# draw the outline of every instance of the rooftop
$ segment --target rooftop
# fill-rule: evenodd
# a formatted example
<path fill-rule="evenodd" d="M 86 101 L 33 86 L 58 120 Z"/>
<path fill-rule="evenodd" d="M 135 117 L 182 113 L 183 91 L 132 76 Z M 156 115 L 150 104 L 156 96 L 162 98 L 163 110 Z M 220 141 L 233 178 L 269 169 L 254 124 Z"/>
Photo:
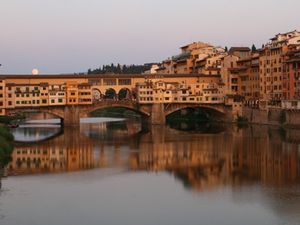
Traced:
<path fill-rule="evenodd" d="M 252 50 L 248 47 L 231 47 L 229 51 L 229 54 L 234 52 L 239 51 L 245 52 L 246 51 L 247 52 Z"/>
<path fill-rule="evenodd" d="M 180 77 L 216 77 L 214 76 L 207 75 L 201 74 L 91 74 L 87 75 L 61 74 L 62 75 L 58 74 L 36 75 L 31 75 L 22 74 L 24 75 L 16 74 L 11 74 L 3 75 L 5 74 L 1 75 L 0 74 L 0 79 L 67 79 L 65 78 L 72 79 L 70 78 L 77 79 L 88 79 L 115 78 L 162 78 L 169 77 L 173 78 Z"/>

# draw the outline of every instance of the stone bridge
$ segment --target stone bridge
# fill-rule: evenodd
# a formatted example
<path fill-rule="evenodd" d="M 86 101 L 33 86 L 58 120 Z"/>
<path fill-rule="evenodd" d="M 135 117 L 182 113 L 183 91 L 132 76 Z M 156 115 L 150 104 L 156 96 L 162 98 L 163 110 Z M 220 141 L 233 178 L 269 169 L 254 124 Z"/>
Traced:
<path fill-rule="evenodd" d="M 222 104 L 210 104 L 188 103 L 168 103 L 140 104 L 138 102 L 129 100 L 103 100 L 98 102 L 95 102 L 91 105 L 74 105 L 52 106 L 39 107 L 27 108 L 17 108 L 8 110 L 8 113 L 11 113 L 37 111 L 51 114 L 56 116 L 60 118 L 63 125 L 67 126 L 80 125 L 80 118 L 84 118 L 89 117 L 92 112 L 100 109 L 111 108 L 126 108 L 134 111 L 142 115 L 143 120 L 151 124 L 161 125 L 166 123 L 166 117 L 175 112 L 178 111 L 189 108 L 200 108 L 204 110 L 209 116 L 215 120 L 220 121 L 232 121 L 232 112 L 231 108 L 229 108 Z"/>

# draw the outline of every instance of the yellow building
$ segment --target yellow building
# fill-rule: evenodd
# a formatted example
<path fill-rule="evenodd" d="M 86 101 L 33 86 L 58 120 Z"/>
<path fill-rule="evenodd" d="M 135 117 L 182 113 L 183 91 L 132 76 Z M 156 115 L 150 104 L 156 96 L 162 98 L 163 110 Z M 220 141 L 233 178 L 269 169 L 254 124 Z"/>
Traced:
<path fill-rule="evenodd" d="M 212 76 L 203 76 L 201 80 L 197 80 L 199 81 L 194 83 L 176 82 L 168 82 L 158 79 L 149 79 L 145 82 L 137 83 L 136 88 L 137 90 L 138 102 L 146 104 L 157 103 L 189 103 L 220 104 L 224 103 L 224 93 L 223 89 L 224 85 L 221 81 L 220 77 Z"/>
<path fill-rule="evenodd" d="M 5 106 L 6 102 L 5 101 L 6 99 L 5 96 L 6 98 L 5 93 L 5 80 L 1 80 L 0 78 L 0 115 L 5 115 Z"/>
<path fill-rule="evenodd" d="M 83 83 L 78 85 L 78 100 L 79 104 L 84 105 L 88 104 L 92 104 L 93 99 L 92 94 L 92 89 L 90 84 L 86 83 Z"/>
<path fill-rule="evenodd" d="M 194 42 L 180 48 L 182 53 L 173 57 L 162 62 L 160 66 L 156 71 L 162 74 L 192 74 L 194 73 L 210 75 L 220 75 L 221 58 L 225 56 L 225 51 L 223 48 L 217 47 L 207 43 L 199 42 Z"/>
<path fill-rule="evenodd" d="M 49 105 L 66 105 L 66 85 L 50 85 L 49 88 Z"/>
<path fill-rule="evenodd" d="M 69 105 L 78 105 L 79 100 L 78 99 L 78 82 L 76 81 L 67 81 L 66 86 L 66 104 Z"/>

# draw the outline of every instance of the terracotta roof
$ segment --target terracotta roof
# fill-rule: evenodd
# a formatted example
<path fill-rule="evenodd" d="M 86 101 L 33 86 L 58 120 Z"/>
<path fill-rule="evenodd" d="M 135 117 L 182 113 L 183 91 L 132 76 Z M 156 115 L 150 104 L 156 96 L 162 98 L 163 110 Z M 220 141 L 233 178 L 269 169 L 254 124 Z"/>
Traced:
<path fill-rule="evenodd" d="M 252 50 L 248 47 L 231 47 L 229 51 L 229 53 L 231 53 L 237 51 L 250 51 Z"/>

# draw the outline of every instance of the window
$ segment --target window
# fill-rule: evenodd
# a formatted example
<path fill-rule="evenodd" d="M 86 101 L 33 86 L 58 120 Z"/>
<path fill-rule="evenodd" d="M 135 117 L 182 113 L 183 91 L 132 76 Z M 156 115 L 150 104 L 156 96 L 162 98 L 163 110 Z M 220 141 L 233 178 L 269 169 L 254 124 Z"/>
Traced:
<path fill-rule="evenodd" d="M 116 79 L 103 79 L 104 86 L 105 85 L 109 85 L 107 86 L 112 85 L 116 85 L 117 83 Z"/>
<path fill-rule="evenodd" d="M 119 79 L 119 83 L 118 81 L 119 85 L 131 85 L 131 79 Z"/>

